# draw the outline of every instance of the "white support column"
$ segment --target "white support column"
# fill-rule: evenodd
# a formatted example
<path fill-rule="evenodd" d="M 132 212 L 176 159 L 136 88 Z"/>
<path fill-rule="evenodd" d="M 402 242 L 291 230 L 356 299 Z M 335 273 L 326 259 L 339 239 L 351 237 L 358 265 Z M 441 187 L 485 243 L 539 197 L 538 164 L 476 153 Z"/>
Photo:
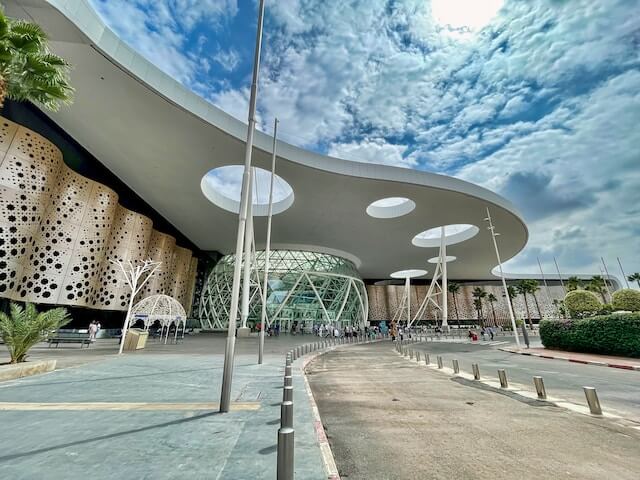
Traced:
<path fill-rule="evenodd" d="M 241 328 L 246 330 L 249 313 L 250 293 L 251 259 L 253 231 L 253 216 L 252 212 L 253 202 L 253 189 L 255 173 L 253 167 L 250 171 L 249 182 L 249 200 L 247 214 L 247 221 L 245 230 L 244 245 L 244 254 L 243 277 L 242 292 L 241 315 Z M 239 331 L 238 336 L 244 336 Z"/>
<path fill-rule="evenodd" d="M 445 227 L 441 226 L 441 236 L 440 257 L 442 272 L 442 280 L 441 284 L 442 292 L 442 296 L 441 300 L 442 306 L 442 327 L 444 330 L 448 330 L 448 303 L 447 280 L 447 265 L 446 242 L 446 236 Z"/>
<path fill-rule="evenodd" d="M 406 296 L 407 306 L 407 327 L 410 326 L 411 322 L 410 309 L 410 277 L 406 277 L 405 282 Z"/>

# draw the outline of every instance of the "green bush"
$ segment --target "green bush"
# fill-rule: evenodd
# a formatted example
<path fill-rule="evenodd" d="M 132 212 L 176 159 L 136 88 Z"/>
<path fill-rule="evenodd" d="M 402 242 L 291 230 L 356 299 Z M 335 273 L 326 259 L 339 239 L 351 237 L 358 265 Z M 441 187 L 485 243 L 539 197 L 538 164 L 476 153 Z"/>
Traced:
<path fill-rule="evenodd" d="M 23 307 L 19 304 L 12 302 L 10 306 L 10 315 L 0 312 L 0 335 L 9 351 L 12 363 L 18 363 L 26 361 L 27 354 L 30 348 L 47 337 L 50 332 L 62 327 L 71 320 L 65 308 L 56 308 L 43 312 L 38 312 L 34 304 L 28 303 Z"/>
<path fill-rule="evenodd" d="M 599 311 L 601 304 L 596 295 L 592 292 L 584 290 L 574 290 L 567 293 L 564 300 L 564 304 L 572 318 L 582 318 L 591 316 L 595 314 Z"/>
<path fill-rule="evenodd" d="M 636 312 L 640 311 L 640 291 L 631 289 L 623 289 L 613 293 L 612 300 L 613 308 L 616 310 L 620 310 Z"/>
<path fill-rule="evenodd" d="M 558 349 L 577 352 L 636 357 L 640 358 L 640 313 L 620 313 L 580 319 L 562 320 L 544 320 L 540 322 L 540 337 L 543 344 L 546 348 Z"/>

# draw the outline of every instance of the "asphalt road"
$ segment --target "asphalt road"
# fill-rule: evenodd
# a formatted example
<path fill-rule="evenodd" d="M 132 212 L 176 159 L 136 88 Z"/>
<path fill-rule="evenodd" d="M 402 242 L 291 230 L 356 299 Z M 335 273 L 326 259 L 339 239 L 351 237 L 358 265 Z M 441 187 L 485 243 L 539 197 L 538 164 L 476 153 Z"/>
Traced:
<path fill-rule="evenodd" d="M 603 408 L 640 423 L 640 371 L 625 370 L 594 365 L 588 365 L 564 361 L 519 355 L 498 350 L 498 346 L 493 346 L 478 344 L 438 342 L 412 344 L 412 349 L 430 353 L 432 363 L 436 362 L 435 355 L 442 355 L 445 366 L 451 367 L 451 360 L 458 358 L 461 370 L 471 373 L 471 363 L 479 363 L 480 375 L 497 379 L 497 369 L 505 369 L 510 382 L 527 385 L 533 390 L 533 376 L 543 376 L 548 395 L 561 398 L 575 403 L 586 404 L 582 386 L 591 386 L 596 388 Z"/>
<path fill-rule="evenodd" d="M 604 478 L 637 480 L 640 469 L 640 430 L 617 425 L 606 419 L 585 416 L 536 400 L 525 401 L 479 387 L 477 383 L 457 380 L 400 357 L 388 342 L 335 350 L 319 357 L 307 367 L 308 377 L 342 480 L 420 480 L 431 479 L 482 480 L 487 479 L 552 480 L 561 479 L 600 480 Z"/>

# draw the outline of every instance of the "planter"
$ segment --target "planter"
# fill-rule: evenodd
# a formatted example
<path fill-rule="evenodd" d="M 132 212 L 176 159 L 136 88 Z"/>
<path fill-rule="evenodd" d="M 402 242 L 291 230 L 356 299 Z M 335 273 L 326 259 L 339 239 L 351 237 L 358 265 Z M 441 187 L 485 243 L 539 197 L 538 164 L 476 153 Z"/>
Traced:
<path fill-rule="evenodd" d="M 17 364 L 0 365 L 0 382 L 49 372 L 55 370 L 57 360 L 49 360 L 45 361 L 24 362 Z"/>

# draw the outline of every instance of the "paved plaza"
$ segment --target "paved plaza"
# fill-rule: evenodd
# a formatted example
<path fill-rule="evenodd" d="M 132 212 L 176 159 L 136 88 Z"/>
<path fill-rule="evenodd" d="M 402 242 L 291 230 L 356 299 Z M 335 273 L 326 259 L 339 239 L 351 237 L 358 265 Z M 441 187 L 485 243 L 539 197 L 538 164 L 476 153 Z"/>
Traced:
<path fill-rule="evenodd" d="M 238 339 L 232 398 L 232 412 L 222 415 L 217 413 L 223 362 L 224 340 L 221 336 L 202 335 L 186 339 L 180 346 L 151 344 L 146 351 L 128 353 L 119 358 L 114 354 L 116 345 L 107 343 L 81 351 L 78 347 L 38 348 L 33 356 L 55 355 L 62 358 L 68 355 L 75 365 L 49 374 L 0 383 L 0 423 L 3 432 L 0 438 L 0 478 L 23 479 L 149 479 L 274 479 L 276 471 L 276 443 L 279 424 L 285 351 L 293 344 L 311 342 L 312 336 L 268 338 L 264 365 L 257 366 L 257 338 Z M 314 429 L 309 401 L 298 369 L 294 368 L 294 389 L 296 441 L 296 478 L 313 479 L 326 478 Z"/>
<path fill-rule="evenodd" d="M 624 415 L 624 422 L 582 415 L 548 403 L 507 394 L 423 366 L 396 353 L 390 341 L 339 347 L 312 359 L 311 354 L 293 363 L 296 479 L 327 479 L 327 472 L 314 423 L 314 401 L 307 395 L 301 368 L 309 360 L 306 371 L 341 479 L 450 479 L 517 478 L 636 479 L 640 468 L 640 430 L 637 379 L 640 372 L 521 356 L 499 350 L 505 340 L 483 344 L 438 341 L 412 344 L 414 350 L 442 356 L 446 365 L 455 357 L 465 372 L 472 362 L 480 364 L 483 376 L 490 376 L 498 368 L 506 368 L 511 382 L 529 384 L 532 375 L 543 374 L 549 395 L 584 405 L 581 385 L 596 385 L 605 410 Z M 257 366 L 257 338 L 238 339 L 231 413 L 217 413 L 225 342 L 223 335 L 202 334 L 188 337 L 177 346 L 151 341 L 146 349 L 117 357 L 117 342 L 103 339 L 85 350 L 72 345 L 53 349 L 40 344 L 32 352 L 32 360 L 56 358 L 61 368 L 54 372 L 0 383 L 0 478 L 25 479 L 85 479 L 137 478 L 142 479 L 275 479 L 276 470 L 276 436 L 279 425 L 285 352 L 293 346 L 318 340 L 310 335 L 266 338 L 265 365 Z"/>

